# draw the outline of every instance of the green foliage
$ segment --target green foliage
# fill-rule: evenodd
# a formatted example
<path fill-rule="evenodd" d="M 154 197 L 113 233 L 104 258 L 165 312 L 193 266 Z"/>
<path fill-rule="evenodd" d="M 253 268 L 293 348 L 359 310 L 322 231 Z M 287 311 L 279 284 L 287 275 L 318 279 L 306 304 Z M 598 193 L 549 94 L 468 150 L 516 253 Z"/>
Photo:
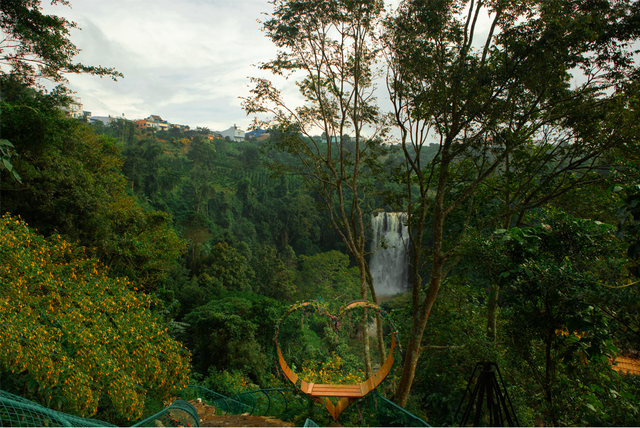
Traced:
<path fill-rule="evenodd" d="M 207 377 L 203 379 L 203 386 L 220 394 L 228 396 L 249 391 L 258 387 L 240 370 L 217 370 L 213 367 L 211 367 Z"/>
<path fill-rule="evenodd" d="M 390 95 L 406 161 L 400 171 L 403 185 L 394 205 L 409 216 L 414 273 L 413 326 L 406 367 L 396 399 L 405 404 L 413 378 L 412 367 L 419 358 L 421 337 L 443 282 L 460 259 L 459 247 L 469 226 L 482 230 L 520 226 L 527 213 L 574 189 L 603 181 L 609 153 L 637 139 L 638 124 L 635 112 L 636 70 L 631 44 L 639 35 L 628 29 L 627 19 L 636 20 L 638 11 L 634 0 L 589 3 L 563 0 L 523 2 L 441 1 L 408 0 L 401 3 L 396 13 L 388 19 L 384 38 L 389 54 Z M 487 335 L 494 333 L 495 305 L 499 290 L 495 289 L 488 296 Z M 424 165 L 421 152 L 434 140 L 439 152 Z M 424 300 L 418 293 L 428 284 Z M 488 17 L 487 25 L 481 25 L 483 17 Z"/>
<path fill-rule="evenodd" d="M 350 266 L 349 256 L 334 250 L 326 253 L 321 253 L 311 256 L 300 256 L 300 268 L 297 272 L 295 281 L 296 287 L 295 300 L 303 300 L 311 298 L 323 298 L 332 309 L 336 309 L 345 303 L 358 299 L 359 295 L 358 291 L 360 279 L 358 269 Z"/>
<path fill-rule="evenodd" d="M 286 266 L 279 256 L 275 248 L 263 245 L 256 250 L 255 255 L 255 260 L 252 264 L 255 273 L 255 277 L 253 289 L 258 294 L 272 298 L 284 302 L 288 302 L 292 300 L 294 292 L 294 285 L 293 280 L 295 273 Z"/>
<path fill-rule="evenodd" d="M 170 337 L 160 318 L 151 312 L 152 298 L 133 291 L 134 285 L 125 278 L 110 278 L 98 260 L 86 257 L 83 248 L 70 244 L 56 235 L 46 239 L 32 232 L 22 220 L 6 215 L 0 221 L 0 328 L 0 368 L 10 374 L 16 384 L 23 384 L 37 390 L 47 389 L 45 405 L 54 397 L 58 397 L 65 409 L 83 416 L 94 415 L 99 407 L 108 401 L 116 413 L 127 420 L 141 417 L 148 394 L 167 398 L 186 383 L 189 369 L 189 353 L 183 346 Z"/>
<path fill-rule="evenodd" d="M 211 142 L 196 135 L 184 145 L 181 140 L 167 135 L 166 142 L 152 135 L 137 135 L 122 146 L 123 170 L 129 181 L 128 186 L 143 204 L 149 208 L 171 212 L 177 220 L 179 233 L 191 243 L 190 267 L 194 273 L 207 252 L 208 243 L 226 242 L 231 245 L 243 240 L 252 249 L 268 244 L 280 251 L 290 245 L 298 253 L 308 254 L 336 247 L 335 232 L 323 227 L 329 220 L 326 214 L 318 210 L 316 199 L 302 188 L 302 180 L 295 177 L 273 179 L 262 161 L 266 158 L 261 156 L 259 143 L 233 143 L 218 139 Z M 247 165 L 246 156 L 253 158 L 251 166 Z"/>
<path fill-rule="evenodd" d="M 185 335 L 185 343 L 193 352 L 194 367 L 201 373 L 205 374 L 212 370 L 216 373 L 225 370 L 231 371 L 237 370 L 249 376 L 255 383 L 264 384 L 264 378 L 269 369 L 268 360 L 272 346 L 272 340 L 278 318 L 283 310 L 282 304 L 274 300 L 259 296 L 240 294 L 223 297 L 209 302 L 192 310 L 184 319 L 190 326 Z"/>
<path fill-rule="evenodd" d="M 629 244 L 627 248 L 627 256 L 630 262 L 629 273 L 637 278 L 640 278 L 640 237 L 638 233 L 640 230 L 640 185 L 635 184 L 622 187 L 617 185 L 614 189 L 615 194 L 623 191 L 626 195 L 623 206 L 619 208 L 617 215 L 618 222 L 617 227 L 617 236 Z"/>
<path fill-rule="evenodd" d="M 533 410 L 534 414 L 548 423 L 573 425 L 602 424 L 611 417 L 603 403 L 632 409 L 627 385 L 619 382 L 608 361 L 620 351 L 613 343 L 613 325 L 617 320 L 610 318 L 610 304 L 618 298 L 618 291 L 611 288 L 621 280 L 624 263 L 619 241 L 615 239 L 611 226 L 589 220 L 581 220 L 554 210 L 544 210 L 541 214 L 532 218 L 536 226 L 498 230 L 493 237 L 479 239 L 485 245 L 475 246 L 475 252 L 484 253 L 487 259 L 481 263 L 486 276 L 497 277 L 502 289 L 502 332 L 498 336 L 506 345 L 504 357 L 511 371 L 509 377 L 518 385 L 528 385 L 530 393 L 524 406 Z M 599 389 L 588 388 L 594 384 L 607 386 Z M 578 402 L 583 406 L 571 405 Z"/>
<path fill-rule="evenodd" d="M 362 354 L 362 337 L 364 333 L 362 325 L 371 326 L 377 316 L 386 321 L 385 328 L 395 337 L 396 343 L 400 343 L 397 328 L 387 313 L 376 305 L 365 301 L 345 302 L 339 307 L 333 307 L 320 299 L 296 303 L 290 306 L 279 320 L 275 340 L 288 365 L 299 377 L 307 382 L 337 384 L 360 384 L 366 380 L 362 357 L 357 356 Z M 299 331 L 302 335 L 297 337 L 293 344 L 286 332 Z M 380 366 L 385 362 L 378 360 Z"/>
<path fill-rule="evenodd" d="M 143 139 L 130 141 L 123 145 L 121 151 L 124 158 L 124 162 L 122 166 L 122 172 L 131 180 L 131 190 L 134 192 L 140 188 L 146 194 L 151 196 L 160 191 L 161 182 L 159 177 L 160 169 L 159 160 L 162 153 L 162 148 L 158 141 L 154 139 Z"/>
<path fill-rule="evenodd" d="M 112 207 L 103 220 L 107 222 L 105 226 L 110 227 L 102 237 L 102 247 L 96 247 L 96 253 L 104 263 L 110 265 L 110 272 L 115 275 L 126 276 L 140 285 L 146 291 L 153 291 L 166 279 L 170 270 L 176 266 L 178 258 L 184 251 L 184 243 L 177 235 L 173 228 L 171 215 L 162 211 L 145 212 L 135 203 L 134 199 L 127 197 L 121 203 Z"/>
<path fill-rule="evenodd" d="M 299 374 L 301 378 L 308 382 L 323 384 L 346 385 L 357 385 L 366 380 L 363 371 L 345 363 L 343 359 L 340 355 L 334 352 L 327 361 L 319 361 L 311 359 L 306 360 L 302 365 L 302 369 Z"/>
<path fill-rule="evenodd" d="M 0 164 L 0 167 L 7 170 L 11 175 L 13 179 L 21 183 L 20 177 L 18 173 L 14 168 L 11 162 L 11 157 L 13 156 L 17 157 L 18 156 L 13 145 L 10 141 L 4 139 L 0 139 L 0 156 L 2 160 L 2 164 Z"/>
<path fill-rule="evenodd" d="M 207 141 L 198 136 L 196 136 L 190 144 L 190 149 L 186 157 L 193 162 L 195 167 L 204 167 L 211 168 L 216 157 L 216 151 L 215 147 Z"/>
<path fill-rule="evenodd" d="M 183 250 L 183 244 L 173 230 L 171 216 L 161 212 L 145 212 L 131 196 L 127 195 L 125 178 L 119 171 L 122 164 L 117 145 L 109 137 L 95 135 L 88 126 L 66 118 L 58 107 L 64 98 L 63 91 L 46 94 L 30 89 L 12 80 L 4 80 L 1 129 L 2 134 L 11 140 L 21 155 L 14 164 L 21 172 L 22 182 L 6 181 L 1 182 L 3 209 L 23 218 L 45 235 L 60 234 L 70 241 L 77 241 L 110 267 L 113 274 L 133 278 L 145 289 L 152 290 L 164 279 Z"/>
<path fill-rule="evenodd" d="M 224 242 L 219 243 L 212 247 L 208 255 L 203 259 L 201 271 L 205 275 L 218 283 L 226 290 L 251 291 L 251 283 L 255 275 L 252 269 L 248 265 L 247 259 L 234 248 Z"/>
<path fill-rule="evenodd" d="M 303 1 L 275 0 L 270 18 L 263 23 L 264 31 L 278 49 L 276 58 L 261 65 L 262 69 L 271 71 L 275 75 L 298 75 L 297 85 L 304 104 L 294 108 L 268 78 L 252 78 L 251 96 L 244 99 L 243 106 L 247 114 L 270 114 L 265 120 L 254 119 L 254 127 L 270 128 L 271 138 L 268 144 L 269 151 L 287 155 L 283 157 L 274 156 L 270 160 L 270 167 L 283 177 L 288 174 L 303 178 L 306 185 L 313 191 L 328 213 L 331 224 L 355 262 L 360 272 L 359 293 L 364 300 L 370 295 L 376 301 L 375 292 L 367 271 L 366 242 L 368 231 L 367 213 L 370 208 L 367 195 L 376 189 L 374 177 L 381 172 L 380 158 L 387 154 L 387 145 L 382 143 L 388 129 L 375 101 L 375 66 L 379 53 L 375 32 L 385 6 L 381 0 L 371 0 L 355 2 L 338 0 L 322 1 L 313 0 Z M 371 375 L 371 362 L 368 348 L 369 336 L 363 335 L 366 374 Z M 326 139 L 316 137 L 319 128 Z M 303 237 L 300 247 L 307 247 Z M 296 161 L 282 162 L 291 157 Z M 362 135 L 365 128 L 370 136 Z"/>
<path fill-rule="evenodd" d="M 520 423 L 524 425 L 628 425 L 637 415 L 637 382 L 631 377 L 622 377 L 612 370 L 609 359 L 620 352 L 633 352 L 638 343 L 637 290 L 630 286 L 616 289 L 624 277 L 624 251 L 614 235 L 613 227 L 594 221 L 575 218 L 554 209 L 546 209 L 526 219 L 532 226 L 499 230 L 490 236 L 468 235 L 466 256 L 444 282 L 431 314 L 421 346 L 422 357 L 416 369 L 416 379 L 406 407 L 420 416 L 423 411 L 430 422 L 439 425 L 453 425 L 460 422 L 453 419 L 475 362 L 494 361 L 499 365 Z M 484 330 L 489 284 L 501 284 L 497 341 L 487 341 Z M 387 303 L 405 339 L 408 335 L 412 315 L 408 299 L 399 296 Z"/>
<path fill-rule="evenodd" d="M 416 370 L 416 379 L 406 407 L 407 410 L 427 420 L 434 426 L 453 426 L 459 424 L 454 418 L 457 409 L 470 377 L 474 364 L 479 361 L 500 361 L 500 353 L 494 344 L 486 341 L 483 327 L 486 321 L 483 304 L 484 292 L 465 276 L 461 274 L 447 278 L 432 311 L 422 344 L 422 358 Z M 410 301 L 411 295 L 396 295 L 391 301 L 382 304 L 389 311 L 399 328 L 402 341 L 409 339 L 412 315 Z M 401 366 L 397 366 L 394 375 L 397 379 L 401 374 Z"/>

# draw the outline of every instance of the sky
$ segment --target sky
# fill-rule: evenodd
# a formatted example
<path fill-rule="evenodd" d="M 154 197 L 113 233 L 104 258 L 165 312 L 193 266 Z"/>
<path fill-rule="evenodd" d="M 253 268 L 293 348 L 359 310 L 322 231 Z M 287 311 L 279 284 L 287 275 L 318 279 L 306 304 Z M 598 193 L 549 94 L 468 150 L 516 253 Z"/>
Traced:
<path fill-rule="evenodd" d="M 158 115 L 171 123 L 222 131 L 234 125 L 246 130 L 252 120 L 242 109 L 240 97 L 249 96 L 249 77 L 273 77 L 270 73 L 257 68 L 258 64 L 276 58 L 276 48 L 263 34 L 259 20 L 265 20 L 272 7 L 267 0 L 99 0 L 70 0 L 71 7 L 58 4 L 49 6 L 49 1 L 43 0 L 43 13 L 62 16 L 76 23 L 81 30 L 72 29 L 70 39 L 81 51 L 76 60 L 86 65 L 113 67 L 126 76 L 118 81 L 89 75 L 68 75 L 69 82 L 66 86 L 80 96 L 84 111 L 89 111 L 95 116 L 123 116 L 132 120 Z M 295 101 L 297 88 L 292 80 L 272 79 L 285 94 Z M 398 0 L 389 0 L 396 5 Z"/>
<path fill-rule="evenodd" d="M 154 114 L 172 123 L 208 127 L 213 130 L 224 130 L 235 124 L 245 129 L 250 122 L 241 107 L 240 97 L 249 95 L 249 76 L 267 76 L 253 65 L 270 60 L 275 55 L 276 49 L 264 36 L 257 21 L 266 17 L 260 13 L 270 11 L 270 5 L 264 0 L 157 0 L 153 1 L 141 0 L 71 0 L 71 7 L 42 1 L 44 13 L 62 16 L 77 23 L 80 30 L 72 30 L 70 39 L 82 52 L 74 59 L 86 65 L 113 67 L 126 76 L 118 81 L 89 75 L 68 75 L 68 87 L 80 97 L 84 109 L 96 116 L 124 116 L 128 119 L 142 119 Z"/>

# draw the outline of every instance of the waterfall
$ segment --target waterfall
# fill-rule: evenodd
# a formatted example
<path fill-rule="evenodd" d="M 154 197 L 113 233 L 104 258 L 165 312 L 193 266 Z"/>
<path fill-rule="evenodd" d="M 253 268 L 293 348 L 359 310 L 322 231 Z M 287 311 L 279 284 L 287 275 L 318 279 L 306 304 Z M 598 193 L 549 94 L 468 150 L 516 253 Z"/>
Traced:
<path fill-rule="evenodd" d="M 369 266 L 373 279 L 373 284 L 377 295 L 390 296 L 411 289 L 407 250 L 409 243 L 408 229 L 402 222 L 407 218 L 404 213 L 375 212 L 372 216 L 371 222 L 373 234 L 371 249 L 373 253 L 369 262 Z M 382 248 L 383 237 L 387 248 Z"/>

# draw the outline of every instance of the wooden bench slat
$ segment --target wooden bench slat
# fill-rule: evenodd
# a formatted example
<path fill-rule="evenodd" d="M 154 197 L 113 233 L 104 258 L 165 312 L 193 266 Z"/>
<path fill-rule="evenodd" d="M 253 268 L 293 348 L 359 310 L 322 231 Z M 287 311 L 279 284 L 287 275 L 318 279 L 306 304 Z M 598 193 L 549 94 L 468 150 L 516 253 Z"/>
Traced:
<path fill-rule="evenodd" d="M 361 390 L 359 385 L 355 386 L 351 385 L 338 385 L 320 384 L 316 384 L 309 390 L 309 394 L 313 397 L 361 397 Z"/>
<path fill-rule="evenodd" d="M 313 398 L 318 397 L 341 397 L 358 398 L 362 397 L 362 395 L 360 391 L 354 392 L 346 392 L 334 391 L 336 392 L 332 392 L 312 393 L 308 394 L 309 396 Z"/>
<path fill-rule="evenodd" d="M 338 388 L 343 389 L 355 389 L 359 388 L 359 385 L 353 385 L 327 384 L 314 384 L 314 388 L 325 388 L 334 389 Z"/>
<path fill-rule="evenodd" d="M 352 386 L 344 387 L 329 385 L 316 385 L 313 387 L 313 391 L 360 391 L 360 385 L 356 385 Z"/>

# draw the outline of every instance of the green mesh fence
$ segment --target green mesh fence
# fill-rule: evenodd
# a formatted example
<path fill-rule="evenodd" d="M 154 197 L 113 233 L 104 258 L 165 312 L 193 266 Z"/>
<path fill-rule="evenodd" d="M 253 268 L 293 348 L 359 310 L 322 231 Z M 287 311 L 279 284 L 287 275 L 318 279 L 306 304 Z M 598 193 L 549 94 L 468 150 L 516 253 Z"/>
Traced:
<path fill-rule="evenodd" d="M 308 418 L 307 418 L 304 425 L 305 428 L 310 427 L 319 427 L 314 421 Z"/>
<path fill-rule="evenodd" d="M 247 413 L 251 414 L 253 410 L 251 407 L 239 401 L 233 399 L 200 386 L 190 385 L 181 391 L 180 396 L 186 400 L 202 400 L 205 404 L 214 407 L 215 414 L 242 414 Z"/>
<path fill-rule="evenodd" d="M 306 405 L 306 400 L 295 393 L 293 389 L 289 388 L 281 388 L 277 389 L 265 389 L 232 395 L 233 399 L 253 408 L 251 414 L 257 416 L 276 416 L 280 417 L 286 414 L 290 411 L 296 411 Z"/>
<path fill-rule="evenodd" d="M 215 407 L 215 414 L 247 414 L 253 416 L 276 416 L 280 418 L 290 412 L 302 409 L 306 409 L 307 401 L 298 395 L 290 388 L 280 388 L 264 389 L 236 394 L 228 397 L 215 392 L 200 386 L 191 385 L 182 391 L 181 396 L 188 400 L 195 400 L 199 398 L 206 404 Z"/>
<path fill-rule="evenodd" d="M 290 420 L 298 419 L 300 415 L 308 415 L 309 403 L 307 398 L 301 395 L 291 388 L 279 388 L 263 389 L 236 394 L 228 397 L 200 386 L 191 385 L 181 392 L 181 397 L 190 400 L 202 400 L 205 404 L 214 408 L 214 413 L 220 415 L 231 415 L 246 414 L 252 416 L 273 416 L 283 420 Z M 305 425 L 309 427 L 318 425 Z"/>
<path fill-rule="evenodd" d="M 369 399 L 370 403 L 362 403 L 369 406 L 374 411 L 376 424 L 369 424 L 369 426 L 383 426 L 390 427 L 394 426 L 413 427 L 432 427 L 427 422 L 407 411 L 376 392 L 374 392 L 363 399 L 363 401 Z"/>
<path fill-rule="evenodd" d="M 199 398 L 214 409 L 216 414 L 248 414 L 254 416 L 275 416 L 284 420 L 292 420 L 310 413 L 309 400 L 292 389 L 266 389 L 241 393 L 228 397 L 199 386 L 190 386 L 181 392 L 182 400 L 177 400 L 165 409 L 137 423 L 132 426 L 173 427 L 181 426 L 190 427 L 199 426 L 199 419 L 196 409 L 187 400 L 195 400 Z M 103 421 L 76 416 L 49 409 L 26 399 L 0 390 L 0 427 L 9 426 L 34 427 L 111 427 L 116 426 Z M 383 426 L 430 427 L 425 421 L 401 408 L 375 391 L 349 406 L 341 415 L 338 421 L 345 426 Z M 303 425 L 310 427 L 318 426 L 313 420 L 307 419 Z M 328 414 L 314 413 L 324 419 Z M 319 404 L 314 411 L 318 412 Z"/>
<path fill-rule="evenodd" d="M 106 422 L 88 418 L 83 418 L 46 408 L 36 403 L 19 396 L 0 390 L 0 426 L 41 427 L 101 427 L 116 426 Z"/>
<path fill-rule="evenodd" d="M 88 418 L 84 418 L 49 409 L 43 406 L 19 396 L 0 390 L 0 427 L 113 427 L 117 426 L 104 421 Z M 168 407 L 133 426 L 175 427 L 179 426 L 190 427 L 199 426 L 199 420 L 195 408 L 185 400 L 177 400 Z"/>
<path fill-rule="evenodd" d="M 397 405 L 378 393 L 374 391 L 349 406 L 339 417 L 337 422 L 344 426 L 366 426 L 389 427 L 431 427 L 427 422 Z M 316 422 L 326 426 L 330 425 L 333 421 L 329 415 L 319 403 L 314 405 L 313 413 L 309 415 Z"/>
<path fill-rule="evenodd" d="M 133 425 L 133 427 L 146 427 L 150 426 L 161 427 L 199 427 L 199 418 L 196 409 L 188 402 L 184 400 L 175 400 L 170 406 L 155 414 Z"/>
<path fill-rule="evenodd" d="M 192 385 L 182 391 L 182 398 L 193 400 L 200 398 L 205 404 L 215 407 L 215 414 L 246 414 L 254 416 L 275 416 L 284 420 L 290 420 L 297 416 L 309 414 L 309 402 L 307 398 L 290 388 L 280 389 L 267 389 L 247 392 L 227 397 L 200 386 Z M 372 392 L 355 403 L 351 404 L 340 416 L 339 421 L 342 425 L 359 426 L 380 426 L 431 427 L 425 421 L 402 408 L 376 392 Z M 317 403 L 313 411 L 315 416 L 322 414 L 323 410 Z M 304 426 L 317 426 L 313 420 L 308 419 Z"/>

